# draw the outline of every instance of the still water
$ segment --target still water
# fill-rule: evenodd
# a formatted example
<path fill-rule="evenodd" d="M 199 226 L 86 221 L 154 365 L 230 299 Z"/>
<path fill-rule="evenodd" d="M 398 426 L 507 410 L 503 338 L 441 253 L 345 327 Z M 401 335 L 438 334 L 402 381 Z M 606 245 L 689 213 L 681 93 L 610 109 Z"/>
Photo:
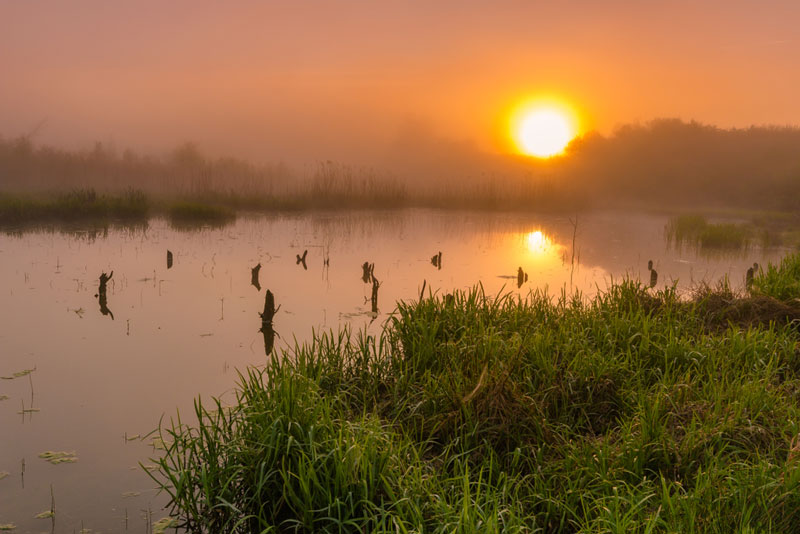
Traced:
<path fill-rule="evenodd" d="M 344 324 L 377 332 L 399 299 L 417 299 L 423 283 L 440 293 L 482 284 L 487 293 L 508 292 L 525 296 L 531 289 L 548 287 L 551 294 L 578 289 L 588 296 L 627 276 L 650 281 L 647 263 L 651 258 L 659 275 L 658 286 L 675 283 L 683 290 L 702 280 L 713 282 L 728 274 L 733 285 L 741 287 L 748 266 L 778 259 L 784 251 L 755 249 L 730 255 L 710 255 L 667 247 L 664 238 L 665 215 L 598 213 L 580 215 L 577 220 L 562 216 L 457 213 L 411 210 L 396 212 L 245 218 L 225 228 L 175 229 L 156 219 L 145 229 L 112 229 L 95 233 L 81 229 L 0 234 L 0 410 L 0 525 L 14 523 L 18 532 L 150 532 L 148 524 L 165 516 L 165 502 L 139 464 L 158 454 L 148 439 L 139 439 L 178 411 L 189 416 L 195 396 L 229 395 L 237 380 L 236 369 L 264 362 L 266 338 L 260 330 L 266 290 L 271 290 L 280 309 L 274 317 L 275 348 L 279 350 L 310 338 L 312 330 L 337 329 Z M 372 284 L 363 281 L 362 263 L 374 263 L 374 276 L 380 281 L 376 315 L 372 308 Z M 45 451 L 73 451 L 78 461 L 52 464 L 38 456 Z M 98 297 L 99 276 L 113 271 L 103 303 Z M 251 268 L 260 263 L 259 289 L 253 285 Z M 34 517 L 50 509 L 55 500 L 56 519 Z M 518 268 L 529 278 L 518 288 Z M 171 252 L 172 266 L 167 267 L 167 251 Z M 305 265 L 297 260 L 307 250 Z"/>

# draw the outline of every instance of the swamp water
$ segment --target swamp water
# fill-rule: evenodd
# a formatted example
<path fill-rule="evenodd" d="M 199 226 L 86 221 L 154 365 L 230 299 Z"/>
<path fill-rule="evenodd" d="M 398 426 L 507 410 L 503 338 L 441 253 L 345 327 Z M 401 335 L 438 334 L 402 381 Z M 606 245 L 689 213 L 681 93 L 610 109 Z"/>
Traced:
<path fill-rule="evenodd" d="M 187 422 L 193 419 L 193 401 L 198 395 L 230 397 L 240 368 L 263 363 L 270 338 L 260 330 L 266 290 L 273 292 L 279 310 L 274 317 L 274 347 L 279 350 L 311 338 L 312 330 L 337 329 L 344 325 L 377 333 L 399 299 L 417 299 L 423 284 L 439 294 L 481 283 L 488 295 L 504 291 L 524 296 L 534 289 L 548 287 L 552 296 L 578 289 L 588 296 L 627 276 L 649 282 L 648 259 L 659 274 L 657 287 L 675 283 L 683 290 L 702 280 L 712 283 L 728 274 L 732 286 L 741 288 L 749 265 L 778 260 L 786 251 L 754 249 L 727 255 L 669 248 L 664 239 L 665 216 L 607 213 L 579 215 L 577 226 L 566 216 L 412 211 L 244 218 L 224 228 L 176 229 L 157 219 L 145 229 L 113 229 L 98 233 L 80 231 L 0 233 L 0 469 L 0 525 L 16 524 L 16 532 L 152 532 L 152 524 L 165 516 L 165 495 L 159 495 L 139 464 L 160 453 L 148 435 L 163 417 L 169 419 L 179 411 Z M 362 279 L 364 262 L 372 263 L 379 284 L 376 315 L 372 312 L 372 281 Z M 103 302 L 98 294 L 99 275 L 113 271 Z M 252 284 L 251 268 L 260 262 L 259 289 Z M 55 518 L 35 516 L 50 510 L 55 501 Z M 519 267 L 529 278 L 517 288 Z M 167 251 L 171 251 L 171 268 L 167 268 Z M 41 457 L 45 452 L 70 454 Z M 307 250 L 305 265 L 297 259 Z"/>

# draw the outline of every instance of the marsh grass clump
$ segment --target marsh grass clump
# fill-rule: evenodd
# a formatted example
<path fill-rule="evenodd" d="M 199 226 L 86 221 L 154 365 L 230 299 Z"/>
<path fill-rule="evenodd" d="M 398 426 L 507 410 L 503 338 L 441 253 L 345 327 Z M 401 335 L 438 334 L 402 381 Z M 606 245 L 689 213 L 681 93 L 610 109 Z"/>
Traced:
<path fill-rule="evenodd" d="M 123 223 L 146 221 L 150 213 L 150 200 L 141 190 L 128 189 L 118 194 L 99 194 L 92 188 L 79 188 L 48 196 L 21 195 L 4 193 L 0 195 L 0 223 L 5 224 L 38 223 L 98 222 L 105 223 L 118 221 Z"/>
<path fill-rule="evenodd" d="M 739 250 L 746 249 L 758 239 L 762 244 L 769 244 L 773 234 L 761 234 L 756 236 L 750 226 L 744 224 L 722 223 L 710 223 L 703 215 L 681 215 L 670 219 L 665 228 L 665 237 L 668 243 L 677 247 L 688 245 L 704 250 Z"/>
<path fill-rule="evenodd" d="M 347 331 L 315 334 L 312 340 L 241 374 L 235 405 L 197 401 L 195 424 L 177 419 L 159 430 L 166 447 L 151 475 L 170 496 L 173 516 L 191 532 L 767 532 L 791 533 L 800 530 L 800 407 L 795 399 L 800 387 L 800 330 L 791 316 L 776 314 L 753 321 L 766 308 L 797 309 L 771 289 L 757 295 L 737 295 L 724 285 L 683 299 L 673 288 L 655 291 L 627 279 L 594 298 L 533 292 L 526 298 L 485 294 L 481 287 L 399 304 L 380 337 Z M 774 269 L 788 278 L 799 259 L 795 258 Z M 728 309 L 741 310 L 738 321 Z"/>

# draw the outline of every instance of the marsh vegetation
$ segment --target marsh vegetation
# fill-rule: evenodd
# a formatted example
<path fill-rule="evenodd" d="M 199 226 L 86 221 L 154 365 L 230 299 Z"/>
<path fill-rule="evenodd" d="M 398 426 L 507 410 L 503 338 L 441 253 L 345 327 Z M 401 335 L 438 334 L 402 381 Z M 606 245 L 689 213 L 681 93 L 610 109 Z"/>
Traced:
<path fill-rule="evenodd" d="M 679 249 L 688 247 L 707 254 L 728 254 L 738 252 L 745 252 L 758 247 L 765 248 L 781 246 L 800 247 L 800 240 L 797 232 L 800 227 L 800 220 L 797 213 L 785 212 L 766 212 L 751 214 L 728 214 L 725 220 L 711 222 L 707 216 L 699 214 L 684 214 L 671 217 L 664 229 L 664 235 L 668 245 Z"/>
<path fill-rule="evenodd" d="M 195 405 L 197 424 L 178 419 L 161 427 L 161 436 L 168 445 L 153 476 L 170 496 L 175 517 L 192 532 L 366 532 L 655 532 L 793 532 L 800 528 L 800 414 L 794 393 L 800 385 L 800 303 L 797 299 L 799 254 L 756 276 L 752 294 L 736 293 L 725 285 L 683 297 L 669 287 L 654 292 L 629 279 L 588 300 L 577 295 L 533 293 L 526 299 L 484 293 L 481 288 L 401 302 L 381 333 L 323 333 L 281 355 L 274 354 L 264 367 L 243 372 L 234 405 L 199 399 Z"/>
<path fill-rule="evenodd" d="M 156 204 L 188 202 L 237 210 L 274 211 L 416 207 L 451 209 L 569 211 L 592 207 L 684 209 L 698 207 L 796 212 L 800 189 L 798 149 L 800 129 L 769 127 L 727 130 L 692 122 L 665 119 L 620 127 L 609 137 L 590 132 L 572 141 L 564 155 L 546 161 L 511 155 L 492 155 L 450 147 L 445 151 L 422 147 L 410 148 L 401 165 L 373 166 L 324 161 L 298 169 L 282 164 L 255 164 L 227 157 L 211 157 L 189 142 L 162 156 L 147 156 L 97 143 L 92 150 L 70 151 L 35 144 L 27 137 L 0 139 L 0 191 L 9 194 L 55 195 L 74 190 L 96 190 L 98 195 L 122 195 L 130 189 L 157 200 Z M 142 216 L 143 202 L 125 202 L 115 208 L 93 200 L 87 212 L 129 211 L 131 216 Z M 7 198 L 0 206 L 0 218 L 37 216 L 36 205 L 12 208 Z M 75 214 L 74 208 L 53 208 L 55 214 Z"/>

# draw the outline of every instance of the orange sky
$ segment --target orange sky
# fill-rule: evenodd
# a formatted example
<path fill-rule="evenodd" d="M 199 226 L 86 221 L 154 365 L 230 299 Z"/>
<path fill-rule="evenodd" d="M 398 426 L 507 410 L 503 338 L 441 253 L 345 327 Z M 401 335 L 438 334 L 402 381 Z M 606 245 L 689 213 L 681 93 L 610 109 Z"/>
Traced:
<path fill-rule="evenodd" d="M 366 164 L 377 162 L 404 140 L 438 137 L 491 152 L 507 150 L 500 134 L 509 111 L 519 99 L 544 93 L 558 95 L 572 104 L 581 115 L 584 127 L 608 133 L 618 124 L 661 117 L 693 119 L 726 127 L 759 124 L 800 124 L 800 1 L 569 1 L 565 2 L 381 1 L 212 2 L 203 0 L 114 2 L 81 0 L 42 2 L 6 0 L 0 6 L 0 136 L 26 134 L 45 117 L 47 122 L 34 139 L 67 147 L 88 147 L 95 139 L 155 152 L 192 139 L 208 151 L 267 161 L 299 162 L 326 159 Z"/>

